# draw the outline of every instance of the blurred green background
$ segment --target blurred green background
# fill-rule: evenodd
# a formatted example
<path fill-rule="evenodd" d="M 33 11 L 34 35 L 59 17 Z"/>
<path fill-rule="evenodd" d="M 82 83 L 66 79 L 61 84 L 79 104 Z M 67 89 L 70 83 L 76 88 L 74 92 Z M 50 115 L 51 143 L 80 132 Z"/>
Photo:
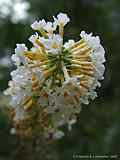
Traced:
<path fill-rule="evenodd" d="M 24 1 L 20 0 L 0 0 L 0 160 L 14 160 L 13 156 L 15 151 L 16 145 L 16 137 L 10 134 L 10 129 L 11 125 L 6 116 L 4 109 L 8 103 L 6 99 L 3 95 L 3 92 L 7 87 L 8 80 L 10 80 L 10 72 L 14 67 L 10 59 L 11 54 L 13 54 L 16 43 L 25 43 L 29 45 L 28 38 L 33 32 L 31 28 L 30 29 L 30 24 L 37 19 L 45 18 L 47 20 L 51 20 L 52 16 L 60 12 L 64 12 L 68 14 L 71 19 L 71 23 L 67 26 L 65 30 L 65 34 L 66 40 L 74 38 L 76 40 L 78 40 L 80 31 L 84 30 L 88 32 L 93 32 L 96 36 L 97 34 L 101 37 L 101 41 L 105 49 L 106 53 L 106 61 L 105 65 L 106 67 L 105 78 L 102 83 L 102 87 L 98 91 L 98 98 L 92 102 L 87 106 L 83 106 L 83 109 L 80 115 L 78 122 L 73 126 L 73 130 L 69 133 L 66 128 L 66 134 L 64 138 L 55 143 L 57 147 L 53 148 L 57 153 L 60 160 L 73 159 L 73 154 L 87 155 L 91 154 L 96 155 L 119 155 L 120 151 L 120 0 L 28 0 Z"/>

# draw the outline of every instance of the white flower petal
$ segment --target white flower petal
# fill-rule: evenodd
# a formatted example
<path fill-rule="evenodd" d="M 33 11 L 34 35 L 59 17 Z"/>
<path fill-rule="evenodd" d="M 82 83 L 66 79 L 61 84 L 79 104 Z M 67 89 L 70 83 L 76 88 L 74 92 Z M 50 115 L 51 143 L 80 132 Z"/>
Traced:
<path fill-rule="evenodd" d="M 66 15 L 68 14 L 60 13 L 57 15 L 57 19 L 54 20 L 56 20 L 58 25 L 61 26 L 59 25 L 65 26 L 70 20 L 70 18 Z"/>
<path fill-rule="evenodd" d="M 39 21 L 36 21 L 31 25 L 32 29 L 36 30 L 40 30 L 45 27 L 46 23 L 44 19 L 43 19 Z"/>
<path fill-rule="evenodd" d="M 70 40 L 64 44 L 65 49 L 69 49 L 73 44 L 74 46 L 75 41 L 74 40 Z"/>

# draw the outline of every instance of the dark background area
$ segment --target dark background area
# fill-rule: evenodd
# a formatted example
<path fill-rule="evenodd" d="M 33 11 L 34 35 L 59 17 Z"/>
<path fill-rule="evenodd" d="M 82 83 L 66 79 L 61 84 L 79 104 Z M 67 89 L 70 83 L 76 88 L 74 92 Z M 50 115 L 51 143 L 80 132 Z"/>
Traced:
<path fill-rule="evenodd" d="M 91 154 L 96 155 L 119 155 L 120 151 L 120 0 L 36 0 L 22 1 L 21 4 L 27 4 L 26 10 L 27 16 L 24 18 L 19 19 L 20 17 L 16 20 L 13 17 L 19 8 L 17 5 L 15 6 L 16 1 L 13 0 L 10 6 L 9 1 L 5 4 L 0 2 L 0 160 L 14 160 L 13 155 L 15 151 L 16 147 L 16 137 L 10 134 L 10 129 L 11 125 L 7 118 L 7 116 L 5 112 L 5 108 L 8 104 L 6 97 L 4 97 L 2 92 L 7 88 L 7 84 L 10 79 L 10 72 L 14 67 L 10 59 L 11 54 L 13 54 L 16 43 L 25 43 L 29 45 L 28 39 L 33 32 L 31 28 L 30 29 L 30 24 L 37 19 L 45 18 L 47 20 L 51 20 L 52 16 L 60 12 L 67 13 L 71 19 L 71 23 L 68 24 L 65 29 L 65 39 L 73 39 L 78 40 L 80 32 L 83 30 L 94 33 L 94 35 L 99 35 L 106 52 L 106 60 L 105 67 L 106 65 L 105 78 L 102 83 L 102 87 L 98 91 L 98 98 L 92 102 L 87 106 L 83 106 L 83 108 L 78 121 L 73 127 L 73 129 L 70 133 L 66 128 L 66 134 L 64 138 L 56 142 L 56 147 L 52 149 L 56 151 L 60 160 L 72 159 L 73 154 L 78 153 L 81 155 L 87 155 Z M 4 10 L 5 5 L 8 5 L 9 14 L 4 13 L 5 9 Z"/>

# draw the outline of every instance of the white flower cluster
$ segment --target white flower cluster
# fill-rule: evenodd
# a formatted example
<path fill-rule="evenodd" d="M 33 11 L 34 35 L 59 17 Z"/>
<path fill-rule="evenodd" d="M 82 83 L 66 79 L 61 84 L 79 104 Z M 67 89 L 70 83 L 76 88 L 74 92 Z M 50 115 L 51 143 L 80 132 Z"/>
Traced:
<path fill-rule="evenodd" d="M 104 54 L 105 54 L 104 49 L 100 43 L 99 36 L 95 37 L 82 31 L 80 35 L 81 36 L 81 40 L 77 42 L 70 40 L 64 44 L 63 41 L 64 27 L 70 20 L 66 14 L 61 13 L 56 16 L 58 17 L 53 17 L 54 22 L 47 22 L 43 19 L 39 21 L 35 21 L 31 26 L 33 30 L 35 30 L 39 32 L 29 38 L 33 45 L 33 46 L 30 50 L 23 44 L 17 44 L 17 48 L 15 49 L 15 53 L 12 57 L 12 59 L 15 63 L 17 65 L 17 69 L 11 73 L 12 79 L 9 83 L 9 87 L 4 93 L 11 96 L 11 100 L 10 104 L 12 109 L 13 115 L 13 119 L 17 132 L 17 128 L 26 128 L 22 126 L 27 123 L 29 125 L 27 129 L 32 132 L 33 126 L 39 123 L 40 129 L 44 133 L 45 137 L 49 138 L 51 137 L 55 139 L 61 138 L 64 134 L 60 128 L 62 126 L 66 124 L 68 125 L 68 129 L 71 130 L 72 124 L 76 123 L 79 114 L 81 110 L 81 104 L 88 104 L 90 99 L 94 100 L 97 96 L 97 93 L 95 91 L 96 87 L 100 87 L 100 83 L 99 80 L 102 80 L 105 68 L 103 63 L 105 62 Z M 28 122 L 34 121 L 34 125 Z M 59 33 L 54 33 L 58 29 Z"/>

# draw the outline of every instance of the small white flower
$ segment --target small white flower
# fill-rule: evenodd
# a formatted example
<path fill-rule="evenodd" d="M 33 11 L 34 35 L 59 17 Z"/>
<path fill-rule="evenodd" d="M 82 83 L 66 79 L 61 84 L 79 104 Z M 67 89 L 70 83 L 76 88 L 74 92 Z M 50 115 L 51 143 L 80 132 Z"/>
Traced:
<path fill-rule="evenodd" d="M 90 98 L 90 99 L 94 100 L 97 96 L 97 94 L 94 90 L 90 90 L 89 94 Z"/>
<path fill-rule="evenodd" d="M 105 58 L 105 51 L 103 47 L 101 46 L 91 54 L 91 57 L 94 62 L 104 63 L 106 61 Z"/>
<path fill-rule="evenodd" d="M 65 81 L 64 80 L 63 86 L 68 85 L 72 85 L 70 84 L 75 85 L 80 85 L 80 80 L 82 76 L 83 75 L 79 76 L 76 76 L 72 77 Z"/>
<path fill-rule="evenodd" d="M 36 30 L 40 30 L 44 28 L 46 24 L 45 20 L 43 19 L 39 21 L 36 21 L 31 25 L 32 29 Z"/>
<path fill-rule="evenodd" d="M 37 48 L 36 43 L 36 39 L 40 38 L 39 37 L 37 33 L 35 34 L 31 36 L 30 35 L 29 41 L 35 45 Z"/>
<path fill-rule="evenodd" d="M 61 51 L 62 43 L 62 39 L 60 35 L 55 35 L 54 33 L 53 37 L 49 38 L 50 39 L 40 38 L 41 43 L 45 46 L 45 47 L 48 51 L 50 53 L 55 55 L 59 53 Z"/>
<path fill-rule="evenodd" d="M 96 61 L 95 68 L 95 77 L 99 80 L 103 80 L 104 79 L 104 75 L 103 77 L 105 71 L 105 67 L 104 64 L 102 64 L 98 62 L 98 64 Z"/>
<path fill-rule="evenodd" d="M 18 55 L 20 55 L 24 53 L 24 51 L 27 51 L 28 50 L 26 46 L 24 45 L 26 44 L 17 44 L 17 48 L 15 49 L 15 53 Z"/>
<path fill-rule="evenodd" d="M 89 104 L 89 100 L 91 99 L 91 100 L 94 100 L 97 97 L 97 93 L 93 90 L 96 89 L 97 86 L 96 84 L 93 86 L 93 88 L 90 89 L 90 91 L 88 93 L 86 93 L 86 95 L 83 96 L 80 99 L 81 105 L 82 103 L 86 105 L 88 105 Z M 95 87 L 95 88 L 94 87 Z M 94 89 L 93 88 L 94 88 Z"/>
<path fill-rule="evenodd" d="M 30 49 L 32 53 L 36 53 L 38 50 L 38 48 L 37 47 L 33 47 Z"/>
<path fill-rule="evenodd" d="M 17 47 L 15 49 L 15 54 L 11 56 L 13 57 L 11 57 L 13 61 L 14 61 L 16 65 L 20 65 L 22 63 L 25 65 L 27 65 L 27 61 L 25 55 L 24 57 L 24 52 L 28 50 L 26 46 L 24 45 L 26 44 L 17 44 Z"/>
<path fill-rule="evenodd" d="M 87 94 L 84 96 L 80 97 L 80 101 L 82 105 L 83 104 L 88 105 L 89 103 L 89 96 Z"/>
<path fill-rule="evenodd" d="M 31 87 L 32 83 L 31 78 L 32 74 L 26 67 L 23 66 L 19 67 L 15 70 L 12 73 L 11 71 L 12 81 L 9 82 L 9 88 L 3 93 L 7 95 L 11 95 L 10 107 L 11 106 L 15 109 L 17 107 L 21 106 L 22 102 L 26 99 L 24 98 L 31 96 L 32 92 L 31 93 L 32 89 Z M 19 113 L 19 114 L 17 113 L 18 115 L 22 115 Z"/>
<path fill-rule="evenodd" d="M 65 49 L 68 49 L 75 44 L 75 41 L 74 40 L 70 40 L 64 44 Z"/>
<path fill-rule="evenodd" d="M 84 31 L 83 30 L 80 34 L 81 38 L 83 38 L 88 44 L 88 45 L 94 49 L 99 48 L 100 44 L 100 40 L 98 36 L 94 37 L 93 35 L 92 37 L 92 33 L 88 34 Z"/>
<path fill-rule="evenodd" d="M 21 62 L 20 61 L 19 57 L 15 54 L 14 53 L 11 57 L 12 61 L 16 63 L 14 64 L 18 66 L 19 65 L 20 65 Z"/>
<path fill-rule="evenodd" d="M 20 92 L 19 91 L 27 89 L 27 87 L 31 86 L 31 78 L 32 74 L 26 67 L 22 66 L 20 67 L 15 70 L 11 72 L 12 79 L 13 80 L 9 82 L 9 86 L 10 88 L 14 88 L 13 91 L 14 93 L 16 89 L 16 92 Z"/>
<path fill-rule="evenodd" d="M 44 29 L 48 32 L 54 31 L 53 30 L 52 24 L 53 26 L 52 22 L 47 22 L 45 26 L 44 25 Z"/>
<path fill-rule="evenodd" d="M 104 64 L 103 64 L 106 60 L 105 59 L 105 55 L 104 57 L 105 52 L 104 48 L 101 46 L 93 52 L 91 54 L 92 62 L 93 60 L 95 67 L 95 72 L 96 70 L 95 75 L 95 76 L 98 80 L 102 80 L 104 77 L 103 76 L 105 69 Z"/>
<path fill-rule="evenodd" d="M 53 31 L 55 31 L 57 26 L 56 25 L 56 24 L 51 22 L 47 22 L 45 26 L 44 27 L 45 30 L 49 33 L 53 33 Z"/>
<path fill-rule="evenodd" d="M 34 46 L 34 47 L 38 49 L 40 47 L 36 42 L 36 40 L 39 40 L 39 36 L 36 32 L 35 34 L 30 36 L 29 39 L 29 40 Z"/>
<path fill-rule="evenodd" d="M 64 27 L 70 20 L 70 18 L 66 15 L 68 14 L 60 13 L 57 15 L 57 19 L 55 18 L 54 18 L 58 25 L 59 26 L 63 26 Z"/>

